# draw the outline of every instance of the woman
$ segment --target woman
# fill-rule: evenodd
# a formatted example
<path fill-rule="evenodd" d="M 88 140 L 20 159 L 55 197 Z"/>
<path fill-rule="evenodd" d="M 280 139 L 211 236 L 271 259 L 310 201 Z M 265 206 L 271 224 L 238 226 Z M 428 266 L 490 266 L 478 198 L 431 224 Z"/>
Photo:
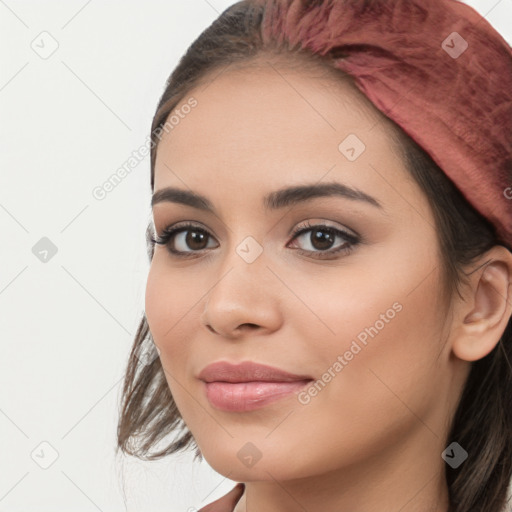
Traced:
<path fill-rule="evenodd" d="M 151 262 L 146 291 L 146 310 L 136 337 L 126 375 L 117 443 L 123 452 L 151 460 L 191 447 L 217 471 L 238 483 L 231 492 L 202 511 L 379 511 L 494 512 L 505 510 L 512 469 L 512 96 L 512 51 L 502 37 L 470 7 L 453 0 L 412 1 L 408 0 L 254 0 L 239 2 L 228 9 L 193 43 L 169 78 L 152 124 L 151 186 L 154 226 L 148 226 L 148 252 Z M 149 450 L 172 433 L 177 435 L 162 449 L 148 456 Z"/>

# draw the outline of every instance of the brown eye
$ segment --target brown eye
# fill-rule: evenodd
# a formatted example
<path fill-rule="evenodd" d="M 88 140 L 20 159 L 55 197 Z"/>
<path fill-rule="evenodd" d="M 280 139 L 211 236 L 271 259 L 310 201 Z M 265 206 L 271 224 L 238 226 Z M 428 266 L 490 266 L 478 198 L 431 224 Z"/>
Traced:
<path fill-rule="evenodd" d="M 339 229 L 330 226 L 322 225 L 313 225 L 307 224 L 306 227 L 297 229 L 292 240 L 298 240 L 302 239 L 303 245 L 307 248 L 298 250 L 305 255 L 309 253 L 315 255 L 312 257 L 323 257 L 332 255 L 342 251 L 349 252 L 361 241 L 358 237 Z M 332 248 L 337 238 L 343 242 L 339 244 L 337 248 L 333 249 Z"/>
<path fill-rule="evenodd" d="M 311 232 L 309 239 L 310 243 L 315 249 L 322 250 L 326 250 L 331 248 L 334 243 L 336 236 L 333 232 L 333 230 L 329 230 L 321 228 L 314 228 Z"/>
<path fill-rule="evenodd" d="M 152 240 L 155 243 L 166 246 L 170 253 L 177 256 L 192 254 L 195 252 L 199 252 L 207 248 L 207 242 L 211 235 L 203 229 L 191 224 L 186 224 L 171 229 L 167 228 L 163 231 L 162 235 Z"/>
<path fill-rule="evenodd" d="M 176 245 L 176 239 L 178 239 L 178 235 L 186 234 L 187 235 L 183 237 L 179 237 L 179 241 L 183 247 L 188 247 L 193 250 L 201 250 L 206 248 L 205 242 L 209 235 L 203 231 L 195 230 L 186 230 L 176 234 L 175 237 L 175 247 Z M 184 250 L 179 248 L 178 248 L 179 251 Z"/>

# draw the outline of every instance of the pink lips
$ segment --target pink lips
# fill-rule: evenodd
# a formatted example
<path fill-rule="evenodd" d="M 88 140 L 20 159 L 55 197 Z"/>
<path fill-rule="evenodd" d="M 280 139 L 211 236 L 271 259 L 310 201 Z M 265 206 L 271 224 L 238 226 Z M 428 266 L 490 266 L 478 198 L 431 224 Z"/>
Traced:
<path fill-rule="evenodd" d="M 236 365 L 225 362 L 217 362 L 209 365 L 202 370 L 197 377 L 205 382 L 206 397 L 213 406 L 221 410 L 242 412 L 257 409 L 282 398 L 301 389 L 312 380 L 312 376 L 302 375 L 295 375 L 280 369 L 247 361 Z"/>

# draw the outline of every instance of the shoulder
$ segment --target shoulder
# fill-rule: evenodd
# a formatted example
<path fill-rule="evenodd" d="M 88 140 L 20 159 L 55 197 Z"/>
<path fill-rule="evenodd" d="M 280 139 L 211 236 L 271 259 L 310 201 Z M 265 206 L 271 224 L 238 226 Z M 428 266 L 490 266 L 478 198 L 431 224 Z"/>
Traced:
<path fill-rule="evenodd" d="M 240 499 L 244 491 L 245 485 L 242 483 L 238 483 L 230 492 L 213 502 L 200 509 L 198 512 L 232 512 L 237 503 Z"/>

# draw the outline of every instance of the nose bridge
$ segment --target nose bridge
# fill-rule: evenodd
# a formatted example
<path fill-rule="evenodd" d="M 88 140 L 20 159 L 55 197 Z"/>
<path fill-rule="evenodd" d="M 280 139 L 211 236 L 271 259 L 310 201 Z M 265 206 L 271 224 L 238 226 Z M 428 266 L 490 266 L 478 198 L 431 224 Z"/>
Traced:
<path fill-rule="evenodd" d="M 211 326 L 218 333 L 222 333 L 226 335 L 244 324 L 272 329 L 279 324 L 279 308 L 271 288 L 271 280 L 277 281 L 274 275 L 267 267 L 269 260 L 261 243 L 248 233 L 247 223 L 240 222 L 236 231 L 231 231 L 228 253 L 223 255 L 216 281 L 211 287 L 206 299 L 202 318 L 204 324 Z"/>
<path fill-rule="evenodd" d="M 265 260 L 264 246 L 266 235 L 265 230 L 269 228 L 266 221 L 262 215 L 260 222 L 258 219 L 259 215 L 256 210 L 256 204 L 247 198 L 244 206 L 242 200 L 238 197 L 236 204 L 232 211 L 238 211 L 237 216 L 229 218 L 226 222 L 227 230 L 226 236 L 228 237 L 227 246 L 228 253 L 224 255 L 225 260 L 224 264 L 230 268 L 234 265 L 238 268 L 244 268 L 244 264 L 248 266 L 245 270 L 249 271 L 254 270 L 253 264 L 259 268 L 261 264 L 261 260 Z"/>
<path fill-rule="evenodd" d="M 226 254 L 223 258 L 221 276 L 225 276 L 220 280 L 239 280 L 242 287 L 245 283 L 253 291 L 258 288 L 257 283 L 261 285 L 267 282 L 267 274 L 271 274 L 266 266 L 269 262 L 268 253 L 268 248 L 265 250 L 263 243 L 254 236 L 249 234 L 249 230 L 245 229 L 236 232 L 232 231 L 232 239 Z"/>
<path fill-rule="evenodd" d="M 271 286 L 279 286 L 278 280 L 271 270 L 277 262 L 273 256 L 278 256 L 272 253 L 283 241 L 273 241 L 279 231 L 274 224 L 274 220 L 262 210 L 261 200 L 259 196 L 254 197 L 248 193 L 244 195 L 232 195 L 226 211 L 231 213 L 227 217 L 223 216 L 224 228 L 224 250 L 220 248 L 220 261 L 216 262 L 219 282 L 214 288 L 224 288 L 224 284 L 230 288 L 244 285 L 248 287 L 246 293 L 256 299 L 263 293 L 267 300 L 272 292 Z M 234 278 L 239 282 L 233 282 Z M 226 213 L 221 210 L 220 214 Z"/>

